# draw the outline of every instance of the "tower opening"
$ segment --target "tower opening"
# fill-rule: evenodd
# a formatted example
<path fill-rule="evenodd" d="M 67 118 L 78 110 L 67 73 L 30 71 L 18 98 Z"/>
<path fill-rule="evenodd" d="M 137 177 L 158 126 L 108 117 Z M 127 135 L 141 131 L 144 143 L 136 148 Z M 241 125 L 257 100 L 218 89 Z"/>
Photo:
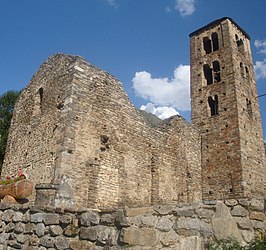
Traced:
<path fill-rule="evenodd" d="M 212 32 L 212 39 L 213 51 L 215 51 L 219 50 L 219 46 L 218 35 L 215 31 L 213 34 Z"/>
<path fill-rule="evenodd" d="M 216 95 L 215 94 L 214 98 L 210 96 L 208 98 L 208 102 L 210 110 L 211 116 L 219 115 L 218 114 L 218 96 Z"/>
<path fill-rule="evenodd" d="M 204 37 L 203 39 L 203 43 L 204 49 L 207 55 L 208 54 L 212 52 L 211 40 L 207 37 Z"/>
<path fill-rule="evenodd" d="M 220 72 L 220 65 L 218 61 L 214 61 L 213 64 L 214 77 L 214 81 L 216 82 L 220 82 L 221 81 Z"/>
<path fill-rule="evenodd" d="M 203 67 L 204 72 L 204 76 L 207 82 L 207 85 L 213 84 L 213 81 L 212 70 L 208 64 L 205 64 Z"/>

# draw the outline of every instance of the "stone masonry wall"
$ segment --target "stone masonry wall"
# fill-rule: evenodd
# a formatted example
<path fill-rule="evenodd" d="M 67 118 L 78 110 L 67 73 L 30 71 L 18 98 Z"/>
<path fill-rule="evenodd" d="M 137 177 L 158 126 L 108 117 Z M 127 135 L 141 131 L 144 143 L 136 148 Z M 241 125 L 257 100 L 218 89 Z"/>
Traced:
<path fill-rule="evenodd" d="M 108 73 L 90 64 L 78 56 L 60 54 L 51 57 L 44 63 L 23 92 L 19 101 L 15 108 L 14 118 L 12 122 L 3 170 L 3 175 L 14 174 L 21 167 L 29 178 L 35 184 L 50 183 L 57 186 L 53 205 L 67 207 L 113 208 L 124 206 L 141 206 L 162 203 L 201 201 L 201 143 L 198 131 L 181 117 L 176 116 L 166 120 L 158 127 L 152 127 L 147 124 L 140 113 L 129 100 L 120 82 Z"/>
<path fill-rule="evenodd" d="M 2 171 L 2 176 L 11 175 L 15 175 L 19 168 L 23 170 L 28 179 L 32 180 L 35 184 L 50 181 L 54 179 L 54 167 L 61 158 L 63 144 L 64 142 L 66 117 L 68 117 L 67 101 L 71 91 L 72 74 L 69 70 L 69 65 L 73 63 L 74 57 L 67 57 L 63 58 L 59 56 L 55 56 L 48 60 L 41 66 L 39 71 L 35 74 L 30 82 L 20 95 L 19 99 L 14 109 L 11 127 L 10 128 L 6 154 Z"/>
<path fill-rule="evenodd" d="M 205 244 L 216 239 L 225 239 L 229 237 L 233 237 L 243 244 L 250 242 L 257 234 L 265 232 L 265 222 L 264 201 L 252 199 L 240 199 L 242 200 L 212 201 L 202 203 L 159 205 L 149 207 L 127 208 L 115 210 L 98 210 L 94 209 L 66 210 L 61 208 L 24 205 L 14 205 L 0 204 L 0 250 L 10 249 L 43 250 L 47 249 L 52 250 L 114 250 L 121 249 L 144 250 L 170 249 L 191 250 L 202 250 Z"/>

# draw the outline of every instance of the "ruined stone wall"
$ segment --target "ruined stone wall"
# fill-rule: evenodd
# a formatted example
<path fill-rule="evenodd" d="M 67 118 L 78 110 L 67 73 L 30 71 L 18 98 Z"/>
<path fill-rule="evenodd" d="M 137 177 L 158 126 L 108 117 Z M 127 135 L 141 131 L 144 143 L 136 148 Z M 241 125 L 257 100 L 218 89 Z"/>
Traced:
<path fill-rule="evenodd" d="M 7 145 L 7 149 L 3 168 L 2 175 L 16 175 L 19 168 L 23 170 L 28 179 L 32 180 L 35 184 L 49 182 L 54 178 L 54 166 L 60 157 L 64 140 L 65 120 L 68 115 L 66 110 L 62 107 L 70 92 L 70 84 L 72 80 L 72 76 L 68 69 L 73 60 L 71 57 L 63 58 L 56 56 L 46 61 L 41 67 L 39 71 L 34 75 L 27 87 L 23 90 L 15 107 Z"/>
<path fill-rule="evenodd" d="M 82 58 L 60 54 L 50 58 L 41 68 L 24 91 L 15 109 L 4 166 L 4 174 L 15 172 L 18 168 L 22 168 L 34 183 L 51 183 L 57 185 L 57 191 L 53 205 L 65 207 L 117 207 L 125 205 L 136 206 L 160 203 L 197 201 L 201 199 L 201 192 L 200 139 L 198 131 L 186 122 L 183 118 L 176 116 L 166 121 L 158 127 L 153 128 L 146 124 L 140 113 L 130 102 L 122 87 L 121 83 L 109 74 L 91 65 Z"/>
<path fill-rule="evenodd" d="M 202 141 L 202 179 L 203 195 L 204 199 L 221 199 L 237 197 L 242 197 L 263 196 L 264 191 L 263 176 L 265 172 L 264 162 L 265 158 L 263 148 L 263 140 L 255 80 L 248 36 L 242 29 L 231 20 L 227 18 L 223 18 L 212 23 L 191 34 L 191 86 L 192 108 L 192 123 L 196 125 L 200 130 Z M 217 110 L 212 114 L 209 100 L 217 102 Z M 240 77 L 240 70 L 249 72 L 249 76 L 245 73 L 243 77 Z M 215 49 L 215 36 L 217 36 L 218 49 Z M 250 99 L 252 102 L 249 109 L 247 103 Z M 215 70 L 215 63 L 220 64 Z M 242 69 L 239 68 L 242 61 Z M 208 80 L 209 75 L 212 81 Z M 243 47 L 240 43 L 244 43 Z M 205 67 L 209 67 L 209 71 Z"/>
<path fill-rule="evenodd" d="M 78 206 L 93 207 L 115 207 L 123 205 L 133 206 L 146 205 L 154 203 L 164 203 L 174 201 L 201 200 L 200 181 L 201 172 L 200 163 L 200 143 L 198 131 L 194 129 L 181 118 L 176 117 L 159 128 L 152 128 L 147 125 L 140 114 L 130 102 L 122 87 L 121 83 L 109 74 L 89 64 L 83 60 L 77 60 L 72 66 L 75 70 L 72 87 L 72 116 L 67 125 L 67 129 L 72 138 L 68 138 L 69 152 L 64 155 L 66 159 L 62 160 L 61 168 L 62 192 L 67 188 L 73 190 L 72 195 L 73 202 Z M 66 204 L 59 191 L 56 205 L 71 205 L 71 203 Z"/>
<path fill-rule="evenodd" d="M 161 205 L 147 207 L 129 208 L 108 211 L 91 209 L 75 210 L 65 210 L 61 208 L 20 205 L 11 206 L 0 204 L 0 249 L 8 249 L 43 250 L 48 249 L 67 250 L 107 250 L 128 249 L 137 250 L 178 249 L 183 250 L 188 249 L 199 250 L 204 249 L 206 243 L 221 239 L 234 238 L 244 245 L 250 242 L 257 234 L 265 232 L 265 219 L 264 204 L 262 200 L 242 199 L 238 200 L 216 201 L 202 203 Z"/>

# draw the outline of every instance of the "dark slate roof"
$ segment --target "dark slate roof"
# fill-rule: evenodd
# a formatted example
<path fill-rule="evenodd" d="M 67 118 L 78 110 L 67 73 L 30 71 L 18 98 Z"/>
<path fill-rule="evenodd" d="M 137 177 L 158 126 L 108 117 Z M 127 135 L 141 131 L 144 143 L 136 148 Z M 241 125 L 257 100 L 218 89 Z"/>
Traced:
<path fill-rule="evenodd" d="M 189 34 L 190 37 L 197 35 L 203 31 L 218 25 L 219 24 L 223 21 L 227 19 L 231 21 L 250 41 L 250 37 L 249 34 L 236 23 L 232 18 L 228 17 L 224 17 L 219 19 L 218 19 L 197 30 Z"/>

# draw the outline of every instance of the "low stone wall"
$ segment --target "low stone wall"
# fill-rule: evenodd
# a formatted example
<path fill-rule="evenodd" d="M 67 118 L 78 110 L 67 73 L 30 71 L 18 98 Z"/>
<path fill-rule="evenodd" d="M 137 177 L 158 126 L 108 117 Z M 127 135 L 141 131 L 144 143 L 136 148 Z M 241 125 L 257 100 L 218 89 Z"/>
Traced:
<path fill-rule="evenodd" d="M 126 208 L 113 211 L 104 211 L 87 209 L 75 211 L 59 208 L 24 205 L 10 205 L 0 204 L 0 249 L 25 249 L 29 250 L 46 249 L 56 249 L 61 250 L 65 249 L 80 250 L 86 249 L 100 250 L 131 249 L 135 250 L 156 249 L 192 249 L 199 250 L 204 248 L 204 244 L 215 239 L 234 237 L 244 244 L 250 242 L 257 233 L 265 232 L 265 223 L 264 200 L 243 200 L 212 201 L 203 203 L 164 205 L 159 205 L 151 207 L 131 208 Z"/>

